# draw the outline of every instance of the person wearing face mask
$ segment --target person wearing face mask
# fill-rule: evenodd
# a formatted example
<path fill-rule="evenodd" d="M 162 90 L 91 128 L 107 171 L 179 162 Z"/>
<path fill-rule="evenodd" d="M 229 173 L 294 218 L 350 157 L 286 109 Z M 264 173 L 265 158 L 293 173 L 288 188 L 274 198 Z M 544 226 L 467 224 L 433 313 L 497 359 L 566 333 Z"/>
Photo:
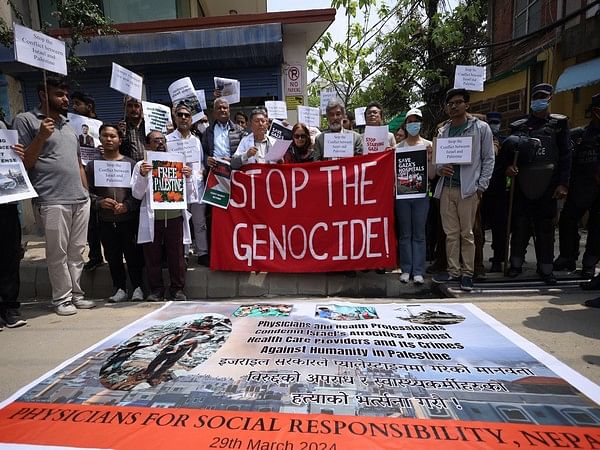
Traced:
<path fill-rule="evenodd" d="M 412 275 L 415 284 L 420 285 L 424 283 L 426 252 L 426 224 L 429 206 L 429 197 L 424 198 L 402 199 L 396 199 L 395 208 L 398 236 L 398 246 L 400 266 L 402 271 L 400 278 L 400 282 L 407 283 Z M 422 126 L 422 112 L 418 109 L 413 107 L 407 114 L 405 121 L 405 127 L 408 137 L 395 147 L 398 148 L 410 147 L 418 145 L 425 145 L 428 149 L 428 178 L 432 180 L 435 176 L 435 167 L 432 162 L 431 142 L 419 136 Z"/>
<path fill-rule="evenodd" d="M 574 271 L 579 254 L 579 242 L 578 223 L 585 213 L 589 212 L 589 218 L 587 224 L 588 231 L 585 250 L 582 261 L 582 278 L 588 279 L 594 276 L 596 265 L 600 259 L 600 187 L 599 183 L 600 154 L 600 92 L 592 97 L 591 112 L 591 120 L 588 125 L 571 130 L 571 141 L 573 145 L 573 162 L 571 174 L 571 181 L 566 201 L 560 215 L 559 230 L 560 255 L 554 262 L 554 270 L 567 270 Z M 583 285 L 584 289 L 600 289 L 600 278 L 595 278 L 593 282 Z"/>
<path fill-rule="evenodd" d="M 533 87 L 531 96 L 530 115 L 511 124 L 512 133 L 503 143 L 501 151 L 502 164 L 505 169 L 505 174 L 514 178 L 515 186 L 511 230 L 512 229 L 509 277 L 515 277 L 522 273 L 522 267 L 533 224 L 538 273 L 547 285 L 556 285 L 556 279 L 553 272 L 555 226 L 554 221 L 557 214 L 557 200 L 564 200 L 567 196 L 569 185 L 572 157 L 567 117 L 559 114 L 550 114 L 549 109 L 553 91 L 553 85 L 542 83 Z M 518 159 L 514 165 L 514 154 L 518 151 Z"/>

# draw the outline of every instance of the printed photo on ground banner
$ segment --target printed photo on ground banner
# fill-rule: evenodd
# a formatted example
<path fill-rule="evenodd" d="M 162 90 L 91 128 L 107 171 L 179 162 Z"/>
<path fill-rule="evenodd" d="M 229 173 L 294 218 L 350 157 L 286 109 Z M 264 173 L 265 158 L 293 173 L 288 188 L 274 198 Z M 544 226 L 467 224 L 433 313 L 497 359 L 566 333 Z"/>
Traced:
<path fill-rule="evenodd" d="M 151 208 L 156 210 L 163 209 L 185 209 L 187 206 L 186 193 L 186 183 L 182 168 L 185 164 L 185 158 L 182 154 L 161 152 L 152 152 L 148 151 L 147 157 L 152 167 L 150 180 L 151 188 Z"/>
<path fill-rule="evenodd" d="M 426 197 L 428 176 L 427 171 L 427 153 L 426 146 L 422 145 L 408 147 L 396 148 L 395 153 L 396 183 L 396 199 L 402 199 L 421 198 Z"/>
<path fill-rule="evenodd" d="M 576 448 L 591 449 L 600 446 L 600 388 L 471 304 L 434 303 L 422 304 L 364 304 L 343 302 L 334 298 L 313 302 L 278 301 L 235 303 L 172 302 L 121 330 L 27 386 L 0 405 L 0 441 L 4 443 L 124 450 L 232 448 L 236 449 L 431 450 Z"/>
<path fill-rule="evenodd" d="M 231 196 L 228 209 L 213 209 L 212 245 L 211 270 L 219 270 L 271 272 L 322 272 L 356 270 L 396 267 L 396 240 L 394 230 L 394 152 L 384 152 L 370 155 L 304 164 L 249 164 L 231 173 Z"/>

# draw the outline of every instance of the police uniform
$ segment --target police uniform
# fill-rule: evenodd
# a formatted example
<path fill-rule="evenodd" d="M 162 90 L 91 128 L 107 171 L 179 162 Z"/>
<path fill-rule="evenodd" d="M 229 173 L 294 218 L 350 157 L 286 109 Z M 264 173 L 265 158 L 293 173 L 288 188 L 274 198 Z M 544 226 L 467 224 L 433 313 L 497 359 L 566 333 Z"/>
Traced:
<path fill-rule="evenodd" d="M 510 267 L 509 276 L 516 276 L 521 271 L 528 243 L 533 232 L 537 261 L 537 271 L 548 285 L 556 282 L 553 276 L 554 222 L 557 212 L 557 201 L 553 196 L 558 185 L 568 187 L 571 165 L 571 155 L 567 117 L 559 114 L 550 114 L 543 118 L 532 115 L 511 124 L 512 134 L 503 142 L 502 151 L 505 168 L 512 164 L 515 150 L 519 152 L 517 161 L 518 175 L 514 178 L 515 186 L 512 227 Z"/>

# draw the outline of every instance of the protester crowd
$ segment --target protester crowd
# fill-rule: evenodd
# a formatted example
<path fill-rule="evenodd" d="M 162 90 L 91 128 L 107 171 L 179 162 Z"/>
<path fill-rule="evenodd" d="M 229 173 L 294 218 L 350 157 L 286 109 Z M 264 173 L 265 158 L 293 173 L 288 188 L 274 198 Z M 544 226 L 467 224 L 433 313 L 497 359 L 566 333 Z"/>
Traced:
<path fill-rule="evenodd" d="M 39 106 L 16 117 L 11 127 L 18 131 L 19 143 L 13 149 L 22 158 L 38 197 L 33 200 L 35 218 L 46 240 L 46 257 L 55 311 L 58 315 L 74 315 L 78 309 L 94 308 L 96 302 L 84 298 L 81 282 L 82 271 L 95 269 L 107 260 L 114 287 L 110 302 L 133 300 L 160 301 L 164 299 L 186 300 L 185 281 L 189 255 L 195 253 L 197 265 L 210 266 L 210 207 L 201 202 L 205 178 L 218 159 L 228 159 L 235 170 L 250 162 L 267 163 L 266 155 L 275 142 L 268 132 L 270 122 L 266 108 L 256 107 L 248 116 L 240 110 L 232 119 L 230 105 L 216 90 L 211 122 L 206 117 L 192 124 L 192 111 L 183 103 L 172 105 L 173 127 L 167 135 L 155 130 L 146 135 L 142 102 L 128 96 L 124 100 L 124 121 L 103 124 L 99 131 L 103 160 L 128 162 L 131 172 L 131 187 L 99 187 L 94 180 L 94 160 L 83 166 L 80 155 L 81 137 L 70 127 L 66 117 L 69 106 L 69 87 L 62 78 L 49 77 L 46 84 L 38 86 Z M 445 96 L 446 121 L 438 125 L 437 138 L 471 137 L 473 154 L 468 164 L 434 164 L 432 136 L 423 136 L 423 114 L 419 108 L 410 109 L 399 129 L 388 135 L 386 151 L 418 145 L 426 145 L 428 158 L 428 197 L 395 200 L 400 282 L 423 284 L 428 271 L 436 283 L 457 282 L 462 290 L 471 291 L 474 283 L 488 272 L 503 272 L 510 278 L 521 275 L 528 244 L 533 237 L 538 274 L 547 286 L 556 284 L 555 271 L 574 271 L 579 257 L 580 221 L 586 215 L 588 233 L 581 273 L 584 289 L 600 289 L 600 277 L 593 277 L 600 254 L 600 93 L 591 98 L 591 122 L 586 126 L 569 131 L 567 116 L 549 112 L 554 88 L 546 83 L 533 87 L 529 115 L 510 124 L 509 135 L 500 135 L 501 114 L 492 112 L 484 116 L 470 113 L 470 93 L 463 89 L 450 89 Z M 150 206 L 150 165 L 145 157 L 146 151 L 166 152 L 169 140 L 196 140 L 203 155 L 199 162 L 186 165 L 183 170 L 187 187 L 187 210 L 153 210 Z M 17 327 L 27 323 L 20 316 L 18 299 L 21 230 L 16 203 L 0 205 L 0 266 L 0 317 L 4 326 Z M 325 133 L 351 133 L 354 155 L 363 154 L 363 136 L 355 130 L 342 102 L 331 99 L 326 108 L 327 128 L 320 132 L 300 122 L 291 127 L 292 143 L 280 163 L 300 163 L 324 160 Z M 71 95 L 73 112 L 96 119 L 94 98 L 78 91 Z M 382 106 L 374 101 L 365 107 L 366 126 L 385 126 Z M 493 256 L 487 269 L 483 260 L 484 230 L 491 229 Z M 554 260 L 555 232 L 559 201 L 565 201 L 558 224 L 560 253 Z M 164 263 L 168 267 L 170 284 L 167 289 L 161 275 Z M 87 241 L 90 249 L 88 263 L 82 258 Z M 588 306 L 600 307 L 600 299 L 589 301 Z M 144 269 L 148 280 L 147 289 L 142 281 Z M 427 259 L 436 261 L 426 269 Z"/>

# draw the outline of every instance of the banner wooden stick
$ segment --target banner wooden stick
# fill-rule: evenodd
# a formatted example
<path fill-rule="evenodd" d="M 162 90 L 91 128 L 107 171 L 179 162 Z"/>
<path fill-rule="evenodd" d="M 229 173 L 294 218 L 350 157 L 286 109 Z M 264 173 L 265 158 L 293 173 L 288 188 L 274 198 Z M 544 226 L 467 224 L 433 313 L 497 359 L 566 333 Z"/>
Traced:
<path fill-rule="evenodd" d="M 510 246 L 510 240 L 511 228 L 512 216 L 513 202 L 515 186 L 515 175 L 511 179 L 511 184 L 509 198 L 509 205 L 507 221 L 507 227 L 505 241 L 504 269 L 504 276 L 508 275 L 508 271 L 509 269 L 508 265 Z M 516 166 L 519 153 L 518 149 L 514 155 L 513 162 L 513 166 Z"/>

